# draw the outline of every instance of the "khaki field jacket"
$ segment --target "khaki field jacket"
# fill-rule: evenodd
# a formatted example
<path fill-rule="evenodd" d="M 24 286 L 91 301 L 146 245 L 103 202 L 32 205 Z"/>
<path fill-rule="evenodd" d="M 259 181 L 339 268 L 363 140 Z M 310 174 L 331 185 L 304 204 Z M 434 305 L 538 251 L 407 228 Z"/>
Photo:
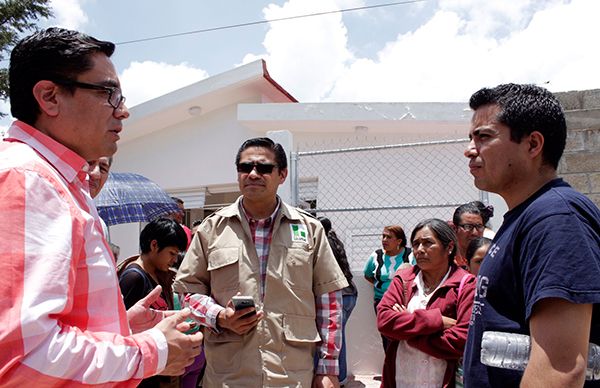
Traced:
<path fill-rule="evenodd" d="M 313 358 L 316 344 L 321 341 L 316 325 L 315 296 L 341 289 L 347 286 L 347 282 L 334 257 L 320 222 L 309 214 L 281 202 L 280 210 L 275 217 L 267 267 L 264 301 L 260 301 L 260 281 L 259 260 L 251 235 L 250 228 L 241 208 L 241 196 L 235 203 L 216 212 L 204 220 L 195 236 L 178 273 L 174 287 L 177 292 L 198 293 L 212 296 L 219 305 L 226 306 L 231 297 L 239 293 L 253 297 L 258 309 L 264 311 L 265 316 L 255 329 L 242 336 L 226 330 L 222 331 L 205 330 L 205 349 L 207 364 L 203 386 L 214 387 L 311 386 L 313 375 Z"/>

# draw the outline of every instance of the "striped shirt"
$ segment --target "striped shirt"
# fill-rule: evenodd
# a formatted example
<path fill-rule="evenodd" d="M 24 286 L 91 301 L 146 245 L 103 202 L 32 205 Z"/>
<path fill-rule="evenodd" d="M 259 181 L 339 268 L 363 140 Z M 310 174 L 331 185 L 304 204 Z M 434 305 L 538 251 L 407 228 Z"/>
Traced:
<path fill-rule="evenodd" d="M 342 290 L 338 290 L 315 297 L 316 318 L 317 324 L 322 341 L 319 345 L 317 351 L 318 361 L 315 374 L 324 375 L 339 375 L 339 365 L 338 360 L 342 342 Z M 249 224 L 252 237 L 260 263 L 260 296 L 263 301 L 266 280 L 267 266 L 270 245 L 272 238 L 274 221 L 280 207 L 281 201 L 278 197 L 278 203 L 274 212 L 267 219 L 254 219 L 241 207 Z M 211 296 L 194 294 L 188 295 L 185 299 L 199 323 L 214 329 L 216 327 L 217 315 L 224 308 L 217 304 Z"/>
<path fill-rule="evenodd" d="M 156 328 L 132 335 L 119 288 L 114 263 L 89 191 L 86 161 L 74 152 L 27 124 L 17 121 L 9 129 L 6 137 L 0 144 L 0 254 L 4 276 L 0 277 L 0 386 L 17 387 L 27 385 L 50 387 L 77 387 L 91 385 L 106 387 L 135 387 L 140 380 L 163 370 L 167 360 L 167 346 L 165 336 Z"/>

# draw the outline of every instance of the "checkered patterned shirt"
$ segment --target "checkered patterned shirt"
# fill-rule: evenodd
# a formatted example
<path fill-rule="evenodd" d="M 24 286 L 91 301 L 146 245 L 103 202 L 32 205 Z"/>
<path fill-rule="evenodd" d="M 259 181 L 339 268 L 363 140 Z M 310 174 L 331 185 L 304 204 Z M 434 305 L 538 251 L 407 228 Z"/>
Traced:
<path fill-rule="evenodd" d="M 5 387 L 79 387 L 93 385 L 99 387 L 135 387 L 141 379 L 161 371 L 166 363 L 168 349 L 164 335 L 156 328 L 131 336 L 124 304 L 119 290 L 115 266 L 96 211 L 89 193 L 85 160 L 71 150 L 27 124 L 17 121 L 10 128 L 0 146 L 0 254 L 4 276 L 0 277 L 0 386 Z"/>
<path fill-rule="evenodd" d="M 339 375 L 339 366 L 338 359 L 342 341 L 342 293 L 340 289 L 326 294 L 316 296 L 315 301 L 317 327 L 319 331 L 322 341 L 319 345 L 317 351 L 318 361 L 315 374 L 324 375 Z M 275 210 L 268 218 L 257 220 L 250 217 L 242 206 L 242 210 L 249 224 L 253 240 L 260 263 L 260 297 L 263 301 L 266 280 L 267 264 L 275 217 L 279 211 L 281 201 L 278 197 L 278 202 Z M 224 308 L 218 305 L 211 296 L 193 294 L 186 296 L 186 300 L 194 315 L 200 323 L 215 330 L 217 315 Z"/>
<path fill-rule="evenodd" d="M 264 300 L 267 266 L 268 258 L 272 237 L 272 227 L 276 216 L 280 207 L 280 201 L 278 197 L 277 205 L 274 212 L 267 219 L 254 219 L 250 217 L 242 206 L 243 213 L 246 217 L 250 227 L 252 237 L 259 260 L 260 274 L 261 283 L 260 284 L 260 297 L 261 301 Z"/>

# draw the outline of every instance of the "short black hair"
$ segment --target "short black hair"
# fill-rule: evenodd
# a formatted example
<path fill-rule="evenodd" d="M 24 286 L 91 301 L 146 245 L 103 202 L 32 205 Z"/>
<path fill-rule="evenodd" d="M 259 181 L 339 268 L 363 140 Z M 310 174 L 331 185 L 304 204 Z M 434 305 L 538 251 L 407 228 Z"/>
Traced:
<path fill-rule="evenodd" d="M 461 221 L 460 219 L 463 214 L 473 214 L 481 216 L 484 225 L 486 225 L 491 217 L 493 217 L 494 209 L 492 205 L 487 206 L 480 201 L 472 201 L 461 205 L 457 207 L 453 215 L 453 222 L 455 226 L 459 225 Z"/>
<path fill-rule="evenodd" d="M 40 113 L 39 106 L 33 95 L 33 88 L 37 82 L 43 80 L 74 79 L 80 74 L 90 70 L 93 66 L 91 55 L 98 53 L 104 53 L 108 58 L 113 54 L 115 46 L 112 42 L 102 41 L 77 31 L 54 27 L 39 31 L 19 41 L 11 53 L 9 69 L 9 92 L 12 116 L 28 124 L 34 125 Z M 74 87 L 62 86 L 73 93 Z"/>
<path fill-rule="evenodd" d="M 410 240 L 411 244 L 414 239 L 417 232 L 423 228 L 428 227 L 433 232 L 444 248 L 447 248 L 453 241 L 453 248 L 449 255 L 449 263 L 453 263 L 458 247 L 458 243 L 456 234 L 453 229 L 449 226 L 447 222 L 440 219 L 433 218 L 431 219 L 427 219 L 420 222 L 416 225 L 412 231 Z"/>
<path fill-rule="evenodd" d="M 200 225 L 203 221 L 203 219 L 201 218 L 199 219 L 197 219 L 193 221 L 191 225 L 192 225 L 192 228 Z"/>
<path fill-rule="evenodd" d="M 528 84 L 516 84 L 510 83 L 499 85 L 493 88 L 482 88 L 471 96 L 469 103 L 471 109 L 475 110 L 487 105 L 497 105 L 500 109 L 497 118 L 498 122 L 510 128 L 510 137 L 513 142 L 520 143 L 524 136 L 528 135 L 535 131 L 540 132 L 544 138 L 542 155 L 544 163 L 549 165 L 556 169 L 566 144 L 567 129 L 564 113 L 558 99 L 549 91 L 539 86 Z"/>
<path fill-rule="evenodd" d="M 324 216 L 319 216 L 318 219 L 322 225 L 324 229 L 326 234 L 332 229 L 332 225 L 331 222 L 329 218 Z"/>
<path fill-rule="evenodd" d="M 144 254 L 150 252 L 152 240 L 156 240 L 160 251 L 167 247 L 176 246 L 181 252 L 187 249 L 187 236 L 184 230 L 176 221 L 166 218 L 161 217 L 152 221 L 145 226 L 140 235 L 140 251 Z"/>
<path fill-rule="evenodd" d="M 241 153 L 245 150 L 251 147 L 260 147 L 265 148 L 271 150 L 274 154 L 275 158 L 275 162 L 279 170 L 287 169 L 287 159 L 285 151 L 282 145 L 274 142 L 270 139 L 266 137 L 258 137 L 256 138 L 248 139 L 241 145 L 236 155 L 235 164 L 238 165 L 240 161 Z"/>
<path fill-rule="evenodd" d="M 492 240 L 488 238 L 484 237 L 479 237 L 470 241 L 465 254 L 465 257 L 469 264 L 475 253 L 480 247 L 487 245 L 491 245 Z"/>

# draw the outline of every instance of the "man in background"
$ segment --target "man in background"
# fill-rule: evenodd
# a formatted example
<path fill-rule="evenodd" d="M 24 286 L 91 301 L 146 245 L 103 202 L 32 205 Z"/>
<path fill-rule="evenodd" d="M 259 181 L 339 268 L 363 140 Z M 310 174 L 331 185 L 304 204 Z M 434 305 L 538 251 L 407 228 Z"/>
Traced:
<path fill-rule="evenodd" d="M 179 212 L 172 213 L 171 218 L 180 224 L 180 225 L 184 230 L 188 239 L 187 248 L 189 248 L 191 241 L 192 233 L 189 227 L 184 224 L 185 214 L 185 210 L 184 201 L 177 197 L 170 197 L 176 203 L 179 208 Z"/>
<path fill-rule="evenodd" d="M 111 157 L 104 156 L 100 158 L 89 162 L 88 161 L 89 167 L 88 166 L 90 195 L 92 199 L 96 198 L 99 194 L 106 181 L 108 178 L 113 158 Z M 106 238 L 110 244 L 110 236 L 108 227 L 102 218 L 99 218 Z M 115 262 L 117 259 L 116 255 L 114 255 L 114 249 L 113 254 L 115 257 Z"/>

